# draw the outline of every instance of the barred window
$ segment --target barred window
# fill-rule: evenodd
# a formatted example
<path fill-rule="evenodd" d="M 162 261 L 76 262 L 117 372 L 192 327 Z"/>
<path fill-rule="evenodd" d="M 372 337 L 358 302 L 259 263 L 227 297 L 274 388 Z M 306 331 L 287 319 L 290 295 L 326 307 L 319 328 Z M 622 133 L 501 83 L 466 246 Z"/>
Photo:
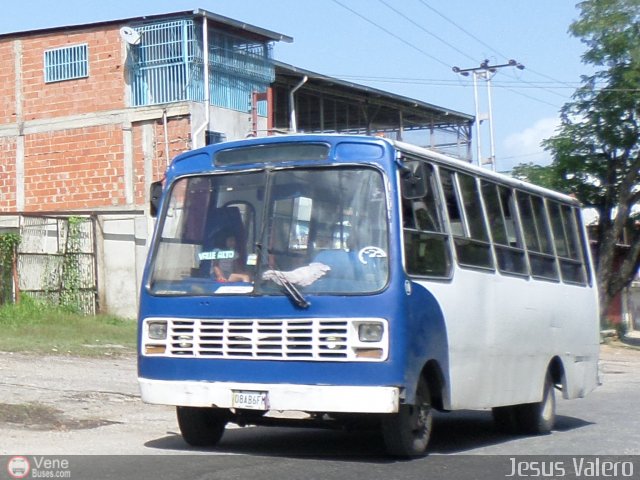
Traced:
<path fill-rule="evenodd" d="M 85 44 L 71 46 L 44 51 L 44 82 L 48 83 L 73 79 L 88 77 L 88 45 Z"/>

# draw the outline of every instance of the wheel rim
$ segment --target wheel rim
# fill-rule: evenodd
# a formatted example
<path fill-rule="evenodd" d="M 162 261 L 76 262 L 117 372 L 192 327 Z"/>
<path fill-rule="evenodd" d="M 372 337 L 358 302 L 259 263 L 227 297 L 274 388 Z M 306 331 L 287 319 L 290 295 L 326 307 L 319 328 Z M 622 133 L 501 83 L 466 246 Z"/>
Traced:
<path fill-rule="evenodd" d="M 430 439 L 432 428 L 432 411 L 428 387 L 420 381 L 417 389 L 413 403 L 401 405 L 397 414 L 383 416 L 382 431 L 388 453 L 396 456 L 409 457 L 424 455 Z"/>
<path fill-rule="evenodd" d="M 544 421 L 547 422 L 553 418 L 554 414 L 554 396 L 553 387 L 551 384 L 546 392 L 543 407 L 541 414 Z"/>
<path fill-rule="evenodd" d="M 423 402 L 413 408 L 412 417 L 414 425 L 413 434 L 414 438 L 422 440 L 429 437 L 432 424 L 432 419 L 431 408 L 429 404 Z"/>

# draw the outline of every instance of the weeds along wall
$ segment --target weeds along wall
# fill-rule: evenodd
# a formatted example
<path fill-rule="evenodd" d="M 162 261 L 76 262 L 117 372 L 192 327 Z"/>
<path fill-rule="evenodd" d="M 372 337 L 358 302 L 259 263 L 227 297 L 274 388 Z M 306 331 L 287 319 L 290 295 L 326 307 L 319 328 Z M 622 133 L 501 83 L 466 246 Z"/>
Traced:
<path fill-rule="evenodd" d="M 106 313 L 125 318 L 136 318 L 138 292 L 147 251 L 147 234 L 153 227 L 152 220 L 141 212 L 63 216 L 41 215 L 8 216 L 0 214 L 0 231 L 10 232 L 1 235 L 4 254 L 0 264 L 0 291 L 6 301 L 14 301 L 19 294 L 48 301 L 71 312 L 79 312 L 87 314 Z M 12 278 L 10 250 L 12 245 L 16 245 L 15 267 Z"/>
<path fill-rule="evenodd" d="M 0 234 L 0 304 L 12 303 L 19 299 L 19 291 L 17 288 L 17 249 L 20 242 L 20 235 L 13 233 Z"/>

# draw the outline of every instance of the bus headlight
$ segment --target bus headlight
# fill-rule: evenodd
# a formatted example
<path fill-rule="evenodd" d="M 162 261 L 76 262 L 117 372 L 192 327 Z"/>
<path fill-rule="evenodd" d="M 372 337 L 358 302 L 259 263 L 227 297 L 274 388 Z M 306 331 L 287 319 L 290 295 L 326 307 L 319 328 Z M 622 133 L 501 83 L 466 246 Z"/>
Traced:
<path fill-rule="evenodd" d="M 165 340 L 167 337 L 167 321 L 153 321 L 148 323 L 148 338 L 155 340 Z"/>
<path fill-rule="evenodd" d="M 361 342 L 379 342 L 382 340 L 384 332 L 384 325 L 381 323 L 375 322 L 377 323 L 363 323 L 358 326 L 358 337 Z"/>

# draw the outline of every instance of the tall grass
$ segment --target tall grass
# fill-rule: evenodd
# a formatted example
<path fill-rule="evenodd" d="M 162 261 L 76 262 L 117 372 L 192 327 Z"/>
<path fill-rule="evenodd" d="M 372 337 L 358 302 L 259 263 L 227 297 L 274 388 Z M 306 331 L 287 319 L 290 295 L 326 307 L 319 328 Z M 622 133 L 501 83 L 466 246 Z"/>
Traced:
<path fill-rule="evenodd" d="M 135 352 L 136 332 L 136 322 L 113 316 L 102 315 L 90 316 L 75 313 L 23 295 L 20 303 L 0 306 L 0 351 L 13 352 L 26 352 L 44 354 L 64 354 L 90 356 L 128 354 Z"/>

